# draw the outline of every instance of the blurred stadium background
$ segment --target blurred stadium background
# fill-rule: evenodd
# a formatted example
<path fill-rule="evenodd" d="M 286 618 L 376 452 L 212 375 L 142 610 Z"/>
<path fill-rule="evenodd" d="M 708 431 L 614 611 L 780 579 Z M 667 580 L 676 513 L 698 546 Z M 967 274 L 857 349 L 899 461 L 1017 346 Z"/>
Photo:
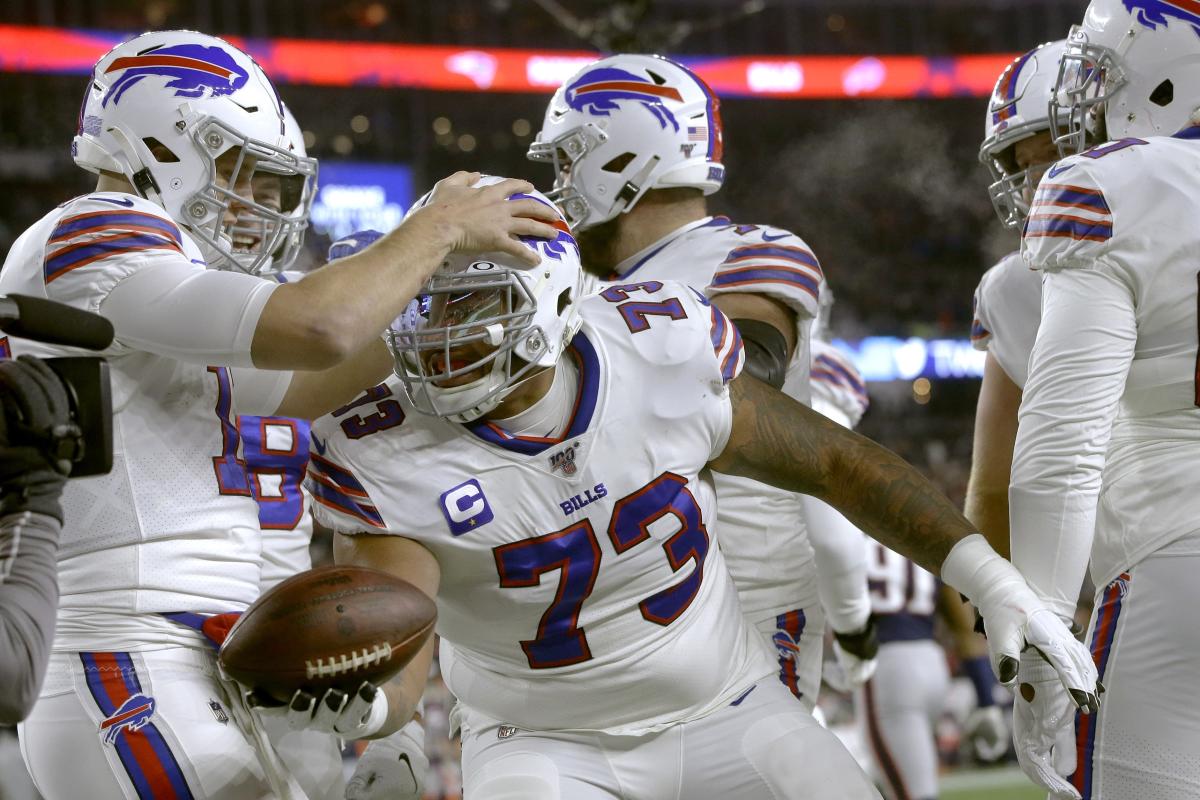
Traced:
<path fill-rule="evenodd" d="M 670 53 L 697 69 L 722 97 L 728 179 L 711 208 L 743 222 L 769 222 L 795 230 L 814 247 L 836 292 L 833 333 L 851 348 L 869 379 L 873 404 L 860 429 L 923 468 L 951 498 L 961 502 L 967 476 L 972 420 L 982 358 L 968 347 L 972 292 L 981 273 L 1018 241 L 998 225 L 986 195 L 986 173 L 976 162 L 986 98 L 1000 69 L 1016 53 L 1061 35 L 1081 16 L 1085 0 L 425 0 L 5 0 L 0 9 L 0 248 L 6 253 L 16 236 L 48 208 L 90 188 L 90 178 L 72 164 L 69 152 L 86 75 L 96 57 L 134 32 L 155 28 L 190 28 L 230 38 L 259 58 L 302 125 L 309 153 L 321 159 L 321 188 L 308 241 L 310 263 L 318 264 L 331 238 L 361 227 L 390 228 L 430 183 L 456 169 L 475 169 L 549 184 L 549 169 L 524 159 L 553 86 L 598 52 L 633 51 Z M 940 743 L 947 769 L 945 800 L 1039 797 L 1014 767 L 974 771 L 961 763 L 956 712 L 948 712 Z M 440 758 L 429 797 L 459 797 L 453 751 L 444 736 L 445 708 L 436 694 L 430 699 L 431 747 Z M 0 799 L 23 796 L 10 787 L 21 764 L 0 761 Z M 847 725 L 845 701 L 832 695 L 826 709 L 832 723 Z"/>

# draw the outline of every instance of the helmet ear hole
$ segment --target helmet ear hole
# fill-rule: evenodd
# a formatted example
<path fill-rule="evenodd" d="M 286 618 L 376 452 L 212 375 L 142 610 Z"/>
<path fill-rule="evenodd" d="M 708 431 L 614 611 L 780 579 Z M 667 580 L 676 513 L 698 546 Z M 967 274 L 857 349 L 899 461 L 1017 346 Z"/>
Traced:
<path fill-rule="evenodd" d="M 173 151 L 154 137 L 144 137 L 142 140 L 153 156 L 160 163 L 178 163 L 180 159 Z"/>
<path fill-rule="evenodd" d="M 635 157 L 635 153 L 627 152 L 613 158 L 601 167 L 602 170 L 613 173 L 621 173 Z"/>
<path fill-rule="evenodd" d="M 1149 101 L 1163 108 L 1168 105 L 1173 101 L 1174 95 L 1174 90 L 1172 81 L 1168 79 L 1161 82 L 1149 96 Z"/>
<path fill-rule="evenodd" d="M 557 315 L 561 317 L 563 313 L 572 302 L 572 290 L 568 288 L 560 293 L 557 300 Z"/>

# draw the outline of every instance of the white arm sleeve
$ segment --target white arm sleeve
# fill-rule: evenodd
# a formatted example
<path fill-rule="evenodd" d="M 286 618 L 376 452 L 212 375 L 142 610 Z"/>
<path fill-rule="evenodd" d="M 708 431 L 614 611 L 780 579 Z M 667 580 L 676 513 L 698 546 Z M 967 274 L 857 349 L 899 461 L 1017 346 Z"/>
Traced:
<path fill-rule="evenodd" d="M 294 373 L 291 371 L 263 370 L 251 368 L 232 368 L 230 372 L 232 379 L 234 413 L 262 416 L 272 416 L 280 406 L 290 386 Z"/>
<path fill-rule="evenodd" d="M 100 303 L 99 311 L 113 323 L 118 343 L 140 351 L 154 353 L 187 362 L 225 366 L 252 367 L 251 344 L 262 310 L 278 283 L 240 273 L 198 269 L 186 263 L 165 261 L 140 269 L 121 279 Z"/>
<path fill-rule="evenodd" d="M 819 597 L 830 625 L 838 633 L 848 633 L 862 630 L 867 623 L 871 608 L 866 576 L 867 556 L 866 540 L 864 534 L 834 508 L 813 496 L 800 495 L 810 541 L 813 547 Z"/>
<path fill-rule="evenodd" d="M 806 495 L 800 495 L 809 538 L 814 551 L 818 594 L 830 625 L 838 634 L 861 631 L 867 623 L 871 610 L 866 573 L 868 552 L 865 535 L 839 512 L 819 499 Z M 842 426 L 853 429 L 854 425 L 845 405 L 825 401 L 830 386 L 814 383 L 813 409 Z"/>
<path fill-rule="evenodd" d="M 1098 262 L 1093 268 L 1047 272 L 1043 285 L 1042 320 L 1030 362 L 1030 371 L 1020 410 L 1010 489 L 1010 520 L 1012 561 L 1034 589 L 1059 616 L 1072 618 L 1089 557 L 1094 532 L 1097 502 L 1112 424 L 1132 360 L 1136 338 L 1135 302 L 1131 289 L 1115 269 Z"/>

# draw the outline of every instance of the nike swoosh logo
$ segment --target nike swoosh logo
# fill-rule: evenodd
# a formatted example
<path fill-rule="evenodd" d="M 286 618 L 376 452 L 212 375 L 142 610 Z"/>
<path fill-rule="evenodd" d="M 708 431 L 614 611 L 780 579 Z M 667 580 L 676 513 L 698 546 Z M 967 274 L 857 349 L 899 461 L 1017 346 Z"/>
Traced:
<path fill-rule="evenodd" d="M 202 259 L 190 259 L 191 263 L 197 264 L 203 266 L 207 266 L 207 262 Z"/>
<path fill-rule="evenodd" d="M 89 197 L 89 199 L 105 202 L 124 207 L 133 207 L 134 203 L 130 200 L 118 200 L 109 198 Z"/>
<path fill-rule="evenodd" d="M 1065 164 L 1057 164 L 1048 169 L 1047 174 L 1050 178 L 1055 178 L 1075 166 L 1075 162 Z"/>
<path fill-rule="evenodd" d="M 310 440 L 313 448 L 317 453 L 319 455 L 323 455 L 326 453 L 327 445 L 327 440 L 325 441 L 320 440 L 315 434 L 310 432 Z"/>
<path fill-rule="evenodd" d="M 786 233 L 776 236 L 771 236 L 764 232 L 762 235 L 762 239 L 767 242 L 777 241 L 781 239 L 787 238 L 791 234 Z"/>

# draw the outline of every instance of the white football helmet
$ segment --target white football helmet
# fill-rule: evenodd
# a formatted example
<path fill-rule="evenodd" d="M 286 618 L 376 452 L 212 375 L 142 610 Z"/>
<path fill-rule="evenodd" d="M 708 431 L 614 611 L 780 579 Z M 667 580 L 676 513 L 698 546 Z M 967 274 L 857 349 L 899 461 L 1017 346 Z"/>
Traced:
<path fill-rule="evenodd" d="M 629 211 L 650 188 L 695 187 L 707 195 L 719 190 L 724 180 L 722 129 L 718 99 L 702 79 L 683 66 L 660 56 L 623 54 L 607 57 L 582 68 L 556 91 L 546 111 L 543 126 L 527 153 L 531 160 L 552 162 L 557 173 L 553 190 L 547 194 L 559 205 L 573 230 L 582 231 Z"/>
<path fill-rule="evenodd" d="M 273 256 L 307 220 L 312 187 L 302 190 L 302 205 L 288 213 L 257 201 L 253 196 L 254 173 L 265 171 L 314 183 L 317 163 L 293 151 L 285 134 L 282 102 L 267 76 L 249 56 L 221 39 L 187 30 L 145 33 L 113 48 L 96 63 L 80 112 L 79 127 L 72 146 L 75 163 L 90 171 L 124 176 L 142 196 L 158 204 L 198 242 L 212 267 L 240 269 L 254 274 L 272 266 Z"/>
<path fill-rule="evenodd" d="M 979 152 L 979 159 L 990 171 L 993 181 L 989 187 L 989 196 L 1002 223 L 1007 227 L 1018 227 L 1028 214 L 1033 190 L 1048 164 L 1030 165 L 1029 169 L 1019 169 L 1011 150 L 1017 142 L 1050 129 L 1048 106 L 1052 96 L 1066 42 L 1061 40 L 1040 45 L 1021 55 L 1006 67 L 999 77 L 989 103 L 985 120 L 985 136 Z"/>
<path fill-rule="evenodd" d="M 428 281 L 421 294 L 389 329 L 386 337 L 395 362 L 394 370 L 415 410 L 459 422 L 472 422 L 496 407 L 519 382 L 557 363 L 581 324 L 576 307 L 582 293 L 583 276 L 578 246 L 561 217 L 555 225 L 560 232 L 554 241 L 522 236 L 524 242 L 542 256 L 540 265 L 531 268 L 516 263 L 508 254 L 452 255 Z M 536 191 L 532 195 L 514 194 L 511 199 L 535 199 L 554 209 L 552 201 Z M 427 204 L 429 193 L 410 208 L 410 214 Z M 485 176 L 475 186 L 497 183 L 501 178 Z"/>
<path fill-rule="evenodd" d="M 1062 155 L 1078 153 L 1097 143 L 1124 138 L 1174 134 L 1196 120 L 1195 113 L 1200 105 L 1200 6 L 1190 0 L 1091 0 L 1082 23 L 1071 29 L 1050 109 L 1050 120 Z"/>
<path fill-rule="evenodd" d="M 270 272 L 284 271 L 292 265 L 302 248 L 305 235 L 309 226 L 309 212 L 317 187 L 316 171 L 312 176 L 285 171 L 279 173 L 270 162 L 260 164 L 255 173 L 253 189 L 255 200 L 290 217 L 293 222 L 273 256 Z M 290 151 L 300 158 L 307 158 L 303 134 L 298 122 L 288 106 L 283 104 L 284 137 Z M 234 230 L 235 237 L 238 232 L 250 233 L 264 239 L 273 235 L 269 225 L 264 229 L 255 226 L 263 222 L 257 219 L 249 226 L 244 226 L 244 220 L 240 218 Z"/>

